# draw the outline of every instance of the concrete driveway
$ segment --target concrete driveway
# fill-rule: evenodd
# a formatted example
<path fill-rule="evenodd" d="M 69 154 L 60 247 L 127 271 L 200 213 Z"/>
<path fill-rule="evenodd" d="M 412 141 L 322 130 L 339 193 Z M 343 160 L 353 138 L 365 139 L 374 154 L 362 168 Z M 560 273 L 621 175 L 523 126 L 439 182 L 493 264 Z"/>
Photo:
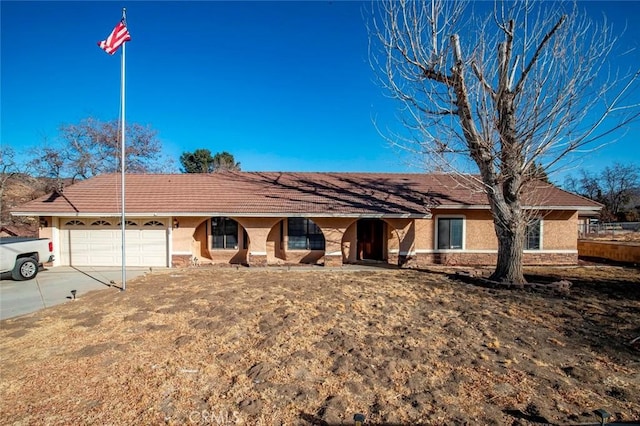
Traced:
<path fill-rule="evenodd" d="M 0 283 L 0 320 L 30 313 L 48 307 L 69 301 L 72 297 L 71 290 L 76 290 L 76 297 L 78 298 L 90 291 L 115 287 L 121 288 L 122 272 L 121 267 L 72 267 L 60 266 L 58 267 L 51 267 L 39 272 L 35 279 L 24 281 L 14 281 L 10 279 L 3 279 Z M 149 268 L 127 268 L 126 273 L 127 281 L 149 272 Z M 110 284 L 113 280 L 114 284 Z"/>

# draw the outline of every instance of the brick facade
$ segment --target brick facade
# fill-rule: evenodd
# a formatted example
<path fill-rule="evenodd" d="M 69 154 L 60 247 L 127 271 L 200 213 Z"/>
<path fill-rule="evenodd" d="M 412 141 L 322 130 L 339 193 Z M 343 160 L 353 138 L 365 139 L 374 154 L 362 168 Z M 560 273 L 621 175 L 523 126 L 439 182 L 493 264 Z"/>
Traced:
<path fill-rule="evenodd" d="M 324 260 L 324 266 L 329 267 L 338 267 L 343 266 L 343 260 L 342 255 L 325 255 Z"/>
<path fill-rule="evenodd" d="M 266 254 L 254 254 L 250 253 L 248 257 L 248 262 L 249 266 L 258 267 L 263 267 L 268 265 L 267 256 Z"/>
<path fill-rule="evenodd" d="M 175 254 L 171 256 L 171 263 L 172 267 L 186 267 L 190 266 L 192 257 L 191 255 L 177 255 Z"/>
<path fill-rule="evenodd" d="M 467 265 L 495 265 L 497 261 L 497 253 L 471 253 L 461 252 L 433 253 L 417 253 L 415 261 L 411 262 L 420 267 L 431 265 L 464 266 Z M 578 253 L 559 253 L 541 252 L 537 253 L 529 252 L 524 253 L 523 262 L 526 265 L 574 265 L 578 263 Z"/>

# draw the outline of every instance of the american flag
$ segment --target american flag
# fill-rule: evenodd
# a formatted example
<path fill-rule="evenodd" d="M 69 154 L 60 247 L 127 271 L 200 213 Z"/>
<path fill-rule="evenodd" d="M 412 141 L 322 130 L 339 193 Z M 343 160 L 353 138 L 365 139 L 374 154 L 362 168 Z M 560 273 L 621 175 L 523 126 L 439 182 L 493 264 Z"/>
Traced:
<path fill-rule="evenodd" d="M 97 43 L 99 47 L 109 54 L 114 54 L 115 52 L 123 43 L 132 40 L 125 24 L 124 19 L 122 19 L 116 26 L 106 40 L 100 41 Z"/>

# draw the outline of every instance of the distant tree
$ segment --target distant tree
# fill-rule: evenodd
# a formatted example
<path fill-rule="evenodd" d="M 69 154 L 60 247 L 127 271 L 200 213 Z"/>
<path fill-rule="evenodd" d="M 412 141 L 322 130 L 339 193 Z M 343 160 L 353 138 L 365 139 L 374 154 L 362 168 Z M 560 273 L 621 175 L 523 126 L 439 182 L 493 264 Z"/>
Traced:
<path fill-rule="evenodd" d="M 235 161 L 235 159 L 233 155 L 225 151 L 218 153 L 216 153 L 213 159 L 214 167 L 214 171 L 241 171 L 240 163 Z"/>
<path fill-rule="evenodd" d="M 7 212 L 5 206 L 6 205 L 4 196 L 5 190 L 10 180 L 16 177 L 20 172 L 15 156 L 15 152 L 10 146 L 1 146 L 0 151 L 0 223 L 5 225 Z"/>
<path fill-rule="evenodd" d="M 598 182 L 597 176 L 584 170 L 580 170 L 580 177 L 569 176 L 565 179 L 564 188 L 569 191 L 598 202 L 602 202 L 602 190 Z"/>
<path fill-rule="evenodd" d="M 48 189 L 51 191 L 62 191 L 63 183 L 65 177 L 64 174 L 67 163 L 61 151 L 55 148 L 44 146 L 46 147 L 38 148 L 34 157 L 30 162 L 29 165 L 35 176 L 50 178 L 50 184 Z"/>
<path fill-rule="evenodd" d="M 210 173 L 214 171 L 214 158 L 208 149 L 197 149 L 193 152 L 183 152 L 180 158 L 183 173 Z"/>
<path fill-rule="evenodd" d="M 629 94 L 637 89 L 640 73 L 637 68 L 618 72 L 610 66 L 617 39 L 607 23 L 597 24 L 584 15 L 576 2 L 496 1 L 485 8 L 486 3 L 450 0 L 379 0 L 372 3 L 374 9 L 369 24 L 371 43 L 370 61 L 388 95 L 400 103 L 403 131 L 387 137 L 391 144 L 420 155 L 423 163 L 456 174 L 461 181 L 472 179 L 484 188 L 491 210 L 498 246 L 497 265 L 490 279 L 524 284 L 523 259 L 527 226 L 540 212 L 526 207 L 524 199 L 530 182 L 540 176 L 533 171 L 535 162 L 545 171 L 555 171 L 573 154 L 597 148 L 599 141 L 611 141 L 611 134 L 639 116 L 640 107 Z"/>
<path fill-rule="evenodd" d="M 0 225 L 6 226 L 10 226 L 22 236 L 31 236 L 37 234 L 36 217 L 11 216 L 10 209 L 20 204 L 38 197 L 46 193 L 46 186 L 44 182 L 31 176 L 28 167 L 22 162 L 16 159 L 14 148 L 7 146 L 0 147 Z"/>
<path fill-rule="evenodd" d="M 226 151 L 217 153 L 212 156 L 211 152 L 207 149 L 198 149 L 193 152 L 184 152 L 180 157 L 180 161 L 183 173 L 209 173 L 221 171 L 240 171 L 240 163 L 235 161 L 234 156 Z"/>
<path fill-rule="evenodd" d="M 620 163 L 616 163 L 611 167 L 606 167 L 598 174 L 590 173 L 581 169 L 580 177 L 576 178 L 570 176 L 565 181 L 564 185 L 566 189 L 601 203 L 605 206 L 601 214 L 601 219 L 606 221 L 615 220 L 625 220 L 624 206 L 629 203 L 640 185 L 640 167 L 634 164 L 624 165 Z"/>
<path fill-rule="evenodd" d="M 115 120 L 105 122 L 92 118 L 87 118 L 76 124 L 66 124 L 61 126 L 58 141 L 55 146 L 49 146 L 39 150 L 30 163 L 33 168 L 44 176 L 56 178 L 69 177 L 73 180 L 80 178 L 89 178 L 98 174 L 116 172 L 121 170 L 121 132 L 119 122 Z M 125 154 L 125 168 L 127 173 L 140 173 L 155 172 L 165 170 L 169 165 L 162 157 L 162 147 L 155 130 L 137 123 L 129 123 L 126 127 Z"/>

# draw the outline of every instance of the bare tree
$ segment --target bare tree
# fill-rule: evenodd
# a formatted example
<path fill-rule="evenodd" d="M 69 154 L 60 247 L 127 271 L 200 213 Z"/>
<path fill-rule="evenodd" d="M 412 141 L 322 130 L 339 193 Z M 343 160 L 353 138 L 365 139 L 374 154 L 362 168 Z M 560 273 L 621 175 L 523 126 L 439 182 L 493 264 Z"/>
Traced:
<path fill-rule="evenodd" d="M 602 190 L 598 182 L 598 177 L 594 174 L 590 173 L 585 170 L 580 170 L 580 177 L 569 176 L 565 179 L 564 188 L 569 191 L 598 202 L 602 202 Z"/>
<path fill-rule="evenodd" d="M 630 201 L 634 191 L 639 185 L 640 168 L 636 165 L 624 165 L 617 163 L 610 167 L 606 167 L 601 174 L 601 183 L 603 190 L 604 202 L 611 215 L 614 220 L 620 220 L 625 205 Z"/>
<path fill-rule="evenodd" d="M 116 172 L 120 170 L 121 157 L 120 140 L 120 126 L 117 120 L 104 122 L 88 117 L 77 124 L 67 124 L 60 127 L 59 142 L 54 146 L 47 146 L 39 151 L 31 162 L 31 166 L 43 176 L 51 177 L 58 180 L 63 177 L 69 177 L 74 180 L 78 178 L 88 178 L 103 173 Z M 169 166 L 163 161 L 161 153 L 162 149 L 160 142 L 157 138 L 156 131 L 147 126 L 132 123 L 127 126 L 125 158 L 126 172 L 131 173 L 139 173 L 160 171 Z"/>
<path fill-rule="evenodd" d="M 15 158 L 15 152 L 10 146 L 2 146 L 0 149 L 0 165 L 1 169 L 0 180 L 0 224 L 5 224 L 7 213 L 5 207 L 5 190 L 10 180 L 20 173 L 17 162 Z"/>
<path fill-rule="evenodd" d="M 9 225 L 16 231 L 23 235 L 30 235 L 36 232 L 34 217 L 12 217 L 10 213 L 10 209 L 21 203 L 35 198 L 43 194 L 43 186 L 40 182 L 29 175 L 28 167 L 17 157 L 13 148 L 9 146 L 2 146 L 0 149 L 0 225 L 6 226 Z"/>
<path fill-rule="evenodd" d="M 36 177 L 42 177 L 51 179 L 46 190 L 61 192 L 63 188 L 64 176 L 65 170 L 67 163 L 61 151 L 55 148 L 45 146 L 33 151 L 34 158 L 29 162 L 29 166 Z"/>
<path fill-rule="evenodd" d="M 601 214 L 601 219 L 606 221 L 619 220 L 624 220 L 624 208 L 626 204 L 630 202 L 634 194 L 640 185 L 640 167 L 632 164 L 625 165 L 616 162 L 612 167 L 607 166 L 598 174 L 590 173 L 582 169 L 579 178 L 569 177 L 565 180 L 565 187 L 569 190 L 576 193 L 601 203 L 605 206 Z"/>
<path fill-rule="evenodd" d="M 607 24 L 596 25 L 580 15 L 577 4 L 526 1 L 498 2 L 484 15 L 478 9 L 487 8 L 488 3 L 445 0 L 410 1 L 406 0 L 375 1 L 369 28 L 372 42 L 371 61 L 389 95 L 402 103 L 403 124 L 407 131 L 402 135 L 389 135 L 394 144 L 426 157 L 426 163 L 434 169 L 460 173 L 461 178 L 476 179 L 487 194 L 499 245 L 497 264 L 492 280 L 525 283 L 522 266 L 524 241 L 527 225 L 536 213 L 523 202 L 525 188 L 544 171 L 548 174 L 559 168 L 569 155 L 605 143 L 603 138 L 639 115 L 638 105 L 629 105 L 627 97 L 638 81 L 638 69 L 626 75 L 610 74 L 606 64 L 616 40 Z M 479 175 L 461 174 L 466 171 L 476 171 Z"/>

